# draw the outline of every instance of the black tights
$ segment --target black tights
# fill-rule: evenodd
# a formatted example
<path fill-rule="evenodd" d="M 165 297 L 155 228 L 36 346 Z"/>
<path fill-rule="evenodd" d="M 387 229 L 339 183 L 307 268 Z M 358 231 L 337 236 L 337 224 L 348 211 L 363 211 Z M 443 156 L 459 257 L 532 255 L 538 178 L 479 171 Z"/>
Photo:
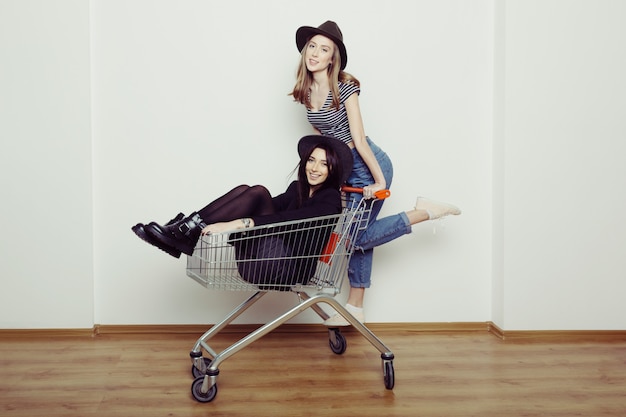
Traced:
<path fill-rule="evenodd" d="M 232 190 L 210 203 L 198 212 L 200 216 L 207 225 L 220 222 L 224 222 L 242 218 L 272 214 L 275 213 L 272 202 L 272 198 L 268 190 L 264 187 L 260 185 L 251 186 L 245 185 L 241 185 L 232 189 Z"/>

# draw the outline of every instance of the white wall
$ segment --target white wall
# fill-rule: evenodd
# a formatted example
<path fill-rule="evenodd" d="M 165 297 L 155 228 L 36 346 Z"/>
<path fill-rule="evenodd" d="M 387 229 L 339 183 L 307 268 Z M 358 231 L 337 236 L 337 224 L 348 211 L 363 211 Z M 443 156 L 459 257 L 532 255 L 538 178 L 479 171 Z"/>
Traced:
<path fill-rule="evenodd" d="M 623 161 L 626 150 L 626 59 L 624 19 L 626 15 L 626 3 L 619 1 L 507 1 L 504 10 L 506 52 L 502 63 L 505 73 L 500 88 L 506 114 L 495 142 L 503 142 L 493 159 L 502 161 L 503 169 L 493 175 L 503 184 L 498 197 L 504 213 L 495 226 L 503 236 L 501 281 L 503 290 L 501 326 L 507 329 L 624 329 L 626 325 L 626 309 L 623 299 L 626 288 L 626 223 L 622 215 L 626 210 L 626 166 Z"/>
<path fill-rule="evenodd" d="M 92 326 L 94 318 L 92 233 L 90 99 L 89 9 L 86 1 L 13 1 L 1 0 L 0 5 L 0 135 L 2 146 L 0 157 L 0 180 L 2 195 L 0 214 L 0 285 L 0 328 L 25 328 L 56 327 L 87 328 Z"/>
<path fill-rule="evenodd" d="M 607 162 L 588 157 L 595 148 L 580 129 L 586 116 L 596 120 L 607 113 L 572 101 L 565 88 L 552 89 L 551 78 L 527 77 L 547 59 L 527 48 L 548 52 L 553 33 L 566 29 L 576 41 L 584 37 L 568 19 L 597 9 L 590 3 L 577 3 L 579 10 L 557 2 L 540 3 L 477 1 L 345 1 L 340 9 L 331 1 L 318 1 L 314 9 L 305 1 L 237 2 L 122 0 L 58 2 L 0 0 L 2 45 L 13 48 L 0 59 L 16 67 L 11 78 L 0 77 L 0 89 L 12 92 L 3 104 L 2 142 L 21 155 L 0 168 L 15 205 L 2 207 L 8 233 L 2 239 L 2 296 L 0 327 L 89 327 L 94 324 L 213 323 L 248 294 L 207 291 L 185 276 L 184 259 L 176 260 L 137 239 L 129 228 L 139 221 L 165 221 L 178 212 L 195 210 L 238 183 L 264 183 L 275 193 L 283 190 L 294 165 L 296 139 L 309 132 L 302 109 L 288 98 L 298 58 L 293 35 L 299 25 L 318 25 L 330 17 L 341 25 L 348 49 L 348 68 L 362 83 L 361 103 L 367 133 L 389 153 L 395 164 L 393 195 L 383 210 L 384 215 L 411 208 L 418 193 L 458 204 L 465 213 L 438 226 L 436 235 L 429 223 L 416 226 L 413 234 L 377 249 L 373 286 L 366 297 L 368 322 L 494 321 L 505 329 L 574 328 L 578 329 L 623 328 L 625 324 L 614 295 L 624 291 L 624 283 L 610 279 L 624 273 L 624 262 L 612 250 L 622 236 L 590 235 L 611 225 L 623 231 L 623 222 L 601 217 L 606 211 L 594 205 L 585 240 L 576 243 L 568 226 L 578 216 L 565 210 L 580 190 L 544 181 L 559 166 L 561 181 L 588 179 L 577 172 L 581 162 L 591 163 L 591 182 L 617 190 L 620 176 L 606 178 Z M 295 301 L 285 294 L 270 294 L 243 322 L 264 322 Z M 603 145 L 615 151 L 615 138 L 624 132 L 622 121 L 615 114 L 603 118 Z M 551 119 L 536 117 L 555 107 L 562 107 L 561 121 L 574 112 L 578 123 L 560 131 Z M 58 58 L 54 65 L 40 58 L 33 62 L 16 33 Z M 592 40 L 612 13 L 624 11 L 620 3 L 601 3 L 608 9 L 597 15 Z M 623 57 L 600 84 L 620 87 Z M 583 94 L 593 91 L 585 82 L 596 77 L 592 67 L 576 71 Z M 47 196 L 45 211 L 35 206 L 39 198 L 18 199 L 25 188 Z M 24 225 L 6 219 L 21 218 L 25 212 L 29 218 L 42 215 L 46 221 Z M 579 143 L 566 149 L 571 162 L 563 164 L 563 146 L 573 133 Z M 548 206 L 527 203 L 529 194 L 552 200 Z M 601 196 L 623 209 L 623 198 L 606 193 Z M 574 264 L 564 270 L 561 259 L 575 251 Z M 33 123 L 26 130 L 6 109 Z M 306 313 L 295 320 L 303 322 L 320 322 L 315 315 Z M 65 17 L 62 25 L 43 17 L 51 14 Z M 594 297 L 586 297 L 599 279 L 603 284 Z M 551 71 L 568 65 L 553 57 Z M 550 140 L 535 133 L 552 126 Z M 624 30 L 610 24 L 607 28 L 623 36 Z M 71 217 L 72 227 L 54 220 Z M 536 22 L 543 30 L 527 35 Z M 61 165 L 65 176 L 50 175 Z M 28 97 L 16 85 L 32 88 Z M 602 153 L 615 162 L 616 151 Z M 69 66 L 76 70 L 67 75 L 60 70 Z M 35 146 L 45 152 L 28 152 Z"/>
<path fill-rule="evenodd" d="M 323 0 L 312 11 L 308 1 L 242 2 L 155 2 L 151 1 L 95 2 L 92 10 L 94 107 L 96 302 L 97 323 L 200 323 L 217 321 L 246 294 L 208 292 L 184 275 L 184 260 L 175 260 L 140 241 L 129 230 L 135 222 L 165 221 L 180 211 L 191 212 L 241 182 L 268 184 L 275 194 L 283 190 L 296 160 L 296 140 L 310 131 L 301 108 L 286 95 L 293 86 L 298 54 L 295 45 L 295 31 L 299 25 L 320 25 L 337 3 Z M 379 250 L 373 287 L 367 296 L 369 321 L 480 321 L 490 319 L 489 212 L 482 208 L 489 199 L 490 124 L 491 90 L 491 2 L 480 2 L 470 7 L 461 2 L 390 2 L 358 2 L 337 11 L 332 17 L 341 25 L 349 53 L 348 68 L 363 82 L 362 104 L 367 133 L 388 151 L 396 166 L 396 178 L 386 214 L 411 208 L 418 193 L 453 201 L 465 209 L 464 217 L 452 220 L 434 236 L 430 225 L 415 227 L 416 233 Z M 248 321 L 271 318 L 294 298 L 276 294 Z M 302 321 L 320 321 L 312 314 L 297 318 Z"/>

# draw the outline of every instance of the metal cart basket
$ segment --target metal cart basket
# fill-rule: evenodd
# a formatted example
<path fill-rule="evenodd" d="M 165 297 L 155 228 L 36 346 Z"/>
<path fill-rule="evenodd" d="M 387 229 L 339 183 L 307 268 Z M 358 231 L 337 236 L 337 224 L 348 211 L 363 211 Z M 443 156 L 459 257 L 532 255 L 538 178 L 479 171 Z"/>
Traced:
<path fill-rule="evenodd" d="M 357 233 L 365 228 L 371 211 L 371 205 L 363 199 L 353 207 L 345 208 L 341 214 L 305 219 L 255 227 L 238 231 L 203 236 L 187 261 L 187 275 L 209 289 L 233 291 L 252 291 L 252 295 L 232 311 L 220 322 L 213 326 L 198 339 L 190 353 L 194 380 L 191 386 L 192 397 L 201 402 L 211 402 L 217 394 L 217 380 L 221 363 L 239 351 L 310 307 L 325 321 L 329 317 L 318 304 L 323 303 L 329 305 L 340 314 L 381 353 L 384 384 L 387 389 L 392 389 L 394 385 L 393 353 L 366 327 L 333 298 L 340 292 Z M 218 353 L 209 346 L 208 341 L 267 293 L 275 291 L 291 292 L 297 295 L 297 304 L 272 321 L 265 324 Z M 345 353 L 347 343 L 339 328 L 328 328 L 330 349 L 337 354 Z"/>

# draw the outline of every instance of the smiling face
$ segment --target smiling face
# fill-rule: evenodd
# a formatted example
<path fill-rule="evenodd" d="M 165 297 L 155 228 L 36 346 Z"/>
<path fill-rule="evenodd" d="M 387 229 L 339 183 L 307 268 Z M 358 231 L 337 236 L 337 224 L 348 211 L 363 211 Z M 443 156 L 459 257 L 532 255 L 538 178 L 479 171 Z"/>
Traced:
<path fill-rule="evenodd" d="M 328 179 L 329 171 L 326 153 L 323 149 L 315 148 L 307 160 L 305 170 L 308 182 L 311 188 L 311 193 L 317 189 Z"/>
<path fill-rule="evenodd" d="M 307 68 L 310 72 L 325 71 L 332 62 L 335 46 L 334 42 L 330 39 L 322 35 L 317 34 L 310 39 L 305 48 L 305 61 Z"/>

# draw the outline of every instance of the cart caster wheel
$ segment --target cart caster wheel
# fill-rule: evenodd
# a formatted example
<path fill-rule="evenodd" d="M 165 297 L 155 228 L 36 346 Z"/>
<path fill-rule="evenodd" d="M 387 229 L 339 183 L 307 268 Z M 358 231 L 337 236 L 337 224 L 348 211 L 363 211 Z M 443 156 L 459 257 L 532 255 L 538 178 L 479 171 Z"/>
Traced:
<path fill-rule="evenodd" d="M 393 362 L 391 361 L 383 361 L 383 370 L 384 382 L 386 389 L 391 390 L 393 389 L 395 384 L 395 380 Z"/>
<path fill-rule="evenodd" d="M 343 354 L 346 350 L 347 346 L 347 342 L 344 335 L 339 332 L 340 331 L 336 329 L 332 331 L 331 336 L 329 340 L 329 345 L 332 351 L 336 354 Z"/>
<path fill-rule="evenodd" d="M 191 386 L 191 392 L 195 400 L 199 402 L 211 402 L 215 397 L 217 393 L 217 384 L 210 387 L 207 393 L 202 393 L 202 388 L 204 381 L 204 375 L 196 378 L 193 382 Z"/>
<path fill-rule="evenodd" d="M 191 369 L 192 377 L 197 378 L 205 375 L 205 373 L 204 373 L 197 368 L 196 367 L 196 366 L 192 364 Z M 207 369 L 209 368 L 212 361 L 208 358 L 203 358 L 205 365 Z"/>

